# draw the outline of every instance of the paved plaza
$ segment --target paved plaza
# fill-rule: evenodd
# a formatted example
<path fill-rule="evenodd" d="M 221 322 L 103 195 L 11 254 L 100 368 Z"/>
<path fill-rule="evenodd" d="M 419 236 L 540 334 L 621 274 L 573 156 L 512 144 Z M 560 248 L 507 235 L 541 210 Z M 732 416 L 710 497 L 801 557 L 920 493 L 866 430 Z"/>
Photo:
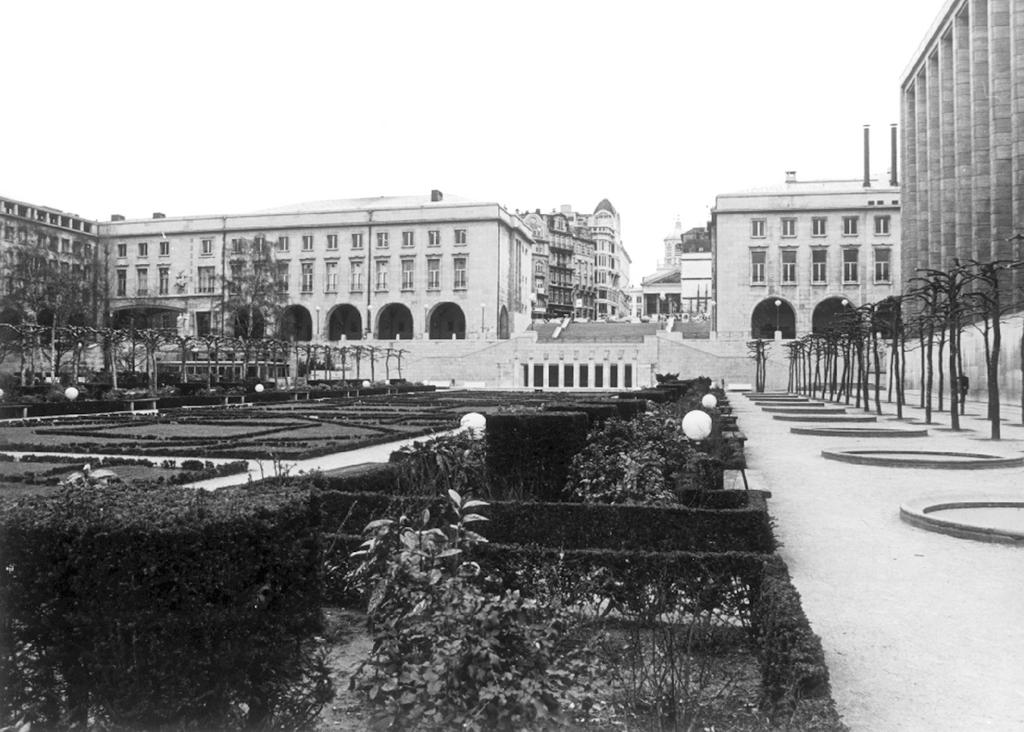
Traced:
<path fill-rule="evenodd" d="M 814 631 L 822 637 L 837 707 L 851 730 L 1021 730 L 1024 722 L 1024 547 L 960 539 L 910 526 L 899 519 L 900 504 L 928 496 L 951 497 L 1024 496 L 1024 468 L 969 470 L 879 467 L 837 462 L 821 458 L 821 451 L 847 448 L 985 453 L 1019 457 L 1024 449 L 1024 429 L 1019 424 L 1020 409 L 1004 409 L 1003 441 L 991 442 L 983 404 L 969 401 L 962 434 L 949 432 L 949 413 L 937 413 L 924 438 L 823 437 L 792 434 L 790 428 L 808 425 L 778 420 L 737 393 L 730 398 L 745 434 L 750 487 L 772 491 L 769 507 L 785 559 Z M 884 404 L 879 427 L 920 429 L 924 411 L 910 408 L 903 422 L 895 420 L 895 407 Z"/>

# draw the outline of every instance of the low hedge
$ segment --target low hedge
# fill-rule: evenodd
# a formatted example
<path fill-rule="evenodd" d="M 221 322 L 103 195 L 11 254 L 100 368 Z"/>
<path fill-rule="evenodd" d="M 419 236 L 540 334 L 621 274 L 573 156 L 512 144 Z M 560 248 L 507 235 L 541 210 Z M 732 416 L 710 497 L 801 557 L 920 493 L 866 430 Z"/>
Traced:
<path fill-rule="evenodd" d="M 488 473 L 493 479 L 506 485 L 509 496 L 519 492 L 539 500 L 556 501 L 563 498 L 572 457 L 586 445 L 589 418 L 581 412 L 512 412 L 486 415 L 486 452 Z"/>
<path fill-rule="evenodd" d="M 111 728 L 150 729 L 159 727 L 221 729 L 255 726 L 293 727 L 304 723 L 331 695 L 330 682 L 313 638 L 322 630 L 319 510 L 306 491 L 281 491 L 254 495 L 237 492 L 210 494 L 177 488 L 147 489 L 93 485 L 6 503 L 0 518 L 0 684 L 0 725 L 31 722 L 34 729 L 84 727 L 95 722 Z"/>
<path fill-rule="evenodd" d="M 564 413 L 579 412 L 585 414 L 588 420 L 588 429 L 602 423 L 608 419 L 620 417 L 620 411 L 612 404 L 582 403 L 573 404 L 561 404 L 545 405 L 542 411 L 550 413 Z"/>

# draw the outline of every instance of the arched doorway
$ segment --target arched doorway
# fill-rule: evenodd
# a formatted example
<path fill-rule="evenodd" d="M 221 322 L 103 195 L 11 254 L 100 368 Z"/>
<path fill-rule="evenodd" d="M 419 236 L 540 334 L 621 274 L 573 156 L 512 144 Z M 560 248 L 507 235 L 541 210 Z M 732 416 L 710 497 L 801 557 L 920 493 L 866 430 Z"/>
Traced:
<path fill-rule="evenodd" d="M 286 308 L 282 313 L 279 328 L 279 335 L 281 339 L 288 341 L 311 341 L 313 328 L 311 315 L 307 309 L 300 305 L 293 305 Z"/>
<path fill-rule="evenodd" d="M 456 303 L 446 302 L 438 305 L 433 309 L 429 317 L 429 339 L 466 339 L 466 320 L 463 310 Z"/>
<path fill-rule="evenodd" d="M 834 330 L 842 329 L 843 314 L 852 312 L 853 306 L 848 299 L 838 296 L 833 296 L 823 300 L 816 305 L 812 314 L 812 333 L 819 334 Z"/>
<path fill-rule="evenodd" d="M 407 307 L 399 303 L 394 303 L 386 306 L 380 311 L 377 317 L 377 332 L 376 337 L 383 340 L 393 340 L 399 338 L 410 341 L 413 337 L 413 319 L 411 313 Z"/>
<path fill-rule="evenodd" d="M 328 340 L 334 341 L 341 340 L 342 336 L 349 340 L 361 340 L 363 327 L 361 315 L 356 307 L 348 304 L 343 304 L 331 311 L 328 322 Z"/>
<path fill-rule="evenodd" d="M 256 339 L 263 338 L 266 332 L 266 320 L 263 314 L 259 309 L 253 307 L 238 310 L 235 314 L 233 324 L 234 336 L 240 338 Z"/>
<path fill-rule="evenodd" d="M 498 330 L 498 339 L 509 339 L 510 337 L 509 317 L 507 308 L 503 305 L 499 311 Z"/>
<path fill-rule="evenodd" d="M 782 338 L 791 339 L 796 337 L 795 318 L 795 313 L 791 305 L 781 298 L 769 298 L 761 301 L 754 309 L 751 318 L 751 334 L 753 338 L 764 339 L 773 339 L 776 331 L 781 331 Z"/>

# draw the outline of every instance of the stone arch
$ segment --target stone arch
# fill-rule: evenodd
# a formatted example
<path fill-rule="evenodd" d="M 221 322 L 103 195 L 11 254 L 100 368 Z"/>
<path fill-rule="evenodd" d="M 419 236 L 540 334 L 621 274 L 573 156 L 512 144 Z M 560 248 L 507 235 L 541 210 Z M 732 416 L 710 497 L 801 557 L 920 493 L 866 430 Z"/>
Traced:
<path fill-rule="evenodd" d="M 346 340 L 361 340 L 363 335 L 363 322 L 359 310 L 351 304 L 342 304 L 332 310 L 328 318 L 328 341 L 340 341 L 343 335 Z"/>
<path fill-rule="evenodd" d="M 751 316 L 751 334 L 752 338 L 771 339 L 777 330 L 781 331 L 782 338 L 791 339 L 796 337 L 796 321 L 795 312 L 791 304 L 779 296 L 763 299 L 754 309 Z"/>
<path fill-rule="evenodd" d="M 383 307 L 378 313 L 376 323 L 376 338 L 384 340 L 393 340 L 399 338 L 403 340 L 411 340 L 414 335 L 412 314 L 404 304 L 398 303 L 392 303 Z"/>
<path fill-rule="evenodd" d="M 307 308 L 301 305 L 290 305 L 282 313 L 278 329 L 279 337 L 287 341 L 311 341 L 313 328 L 311 316 Z"/>
<path fill-rule="evenodd" d="M 453 338 L 458 339 L 466 339 L 466 320 L 464 312 L 458 304 L 451 302 L 444 302 L 434 306 L 429 315 L 429 339 L 449 340 Z"/>
<path fill-rule="evenodd" d="M 498 327 L 498 339 L 510 339 L 510 328 L 508 311 L 506 306 L 502 305 L 499 312 Z"/>
<path fill-rule="evenodd" d="M 841 313 L 851 311 L 854 306 L 847 298 L 840 296 L 831 296 L 820 301 L 815 307 L 812 314 L 812 333 L 819 334 L 839 328 L 841 324 L 839 317 Z"/>

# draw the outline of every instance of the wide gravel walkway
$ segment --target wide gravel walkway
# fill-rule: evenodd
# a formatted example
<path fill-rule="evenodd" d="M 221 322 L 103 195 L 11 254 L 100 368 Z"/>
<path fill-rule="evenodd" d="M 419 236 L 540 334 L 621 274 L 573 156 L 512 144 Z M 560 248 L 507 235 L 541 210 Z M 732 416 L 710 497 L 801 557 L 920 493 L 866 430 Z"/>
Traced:
<path fill-rule="evenodd" d="M 989 441 L 987 423 L 969 415 L 964 422 L 973 432 L 949 433 L 949 413 L 938 413 L 927 437 L 890 439 L 791 435 L 790 428 L 804 423 L 777 421 L 737 392 L 729 397 L 747 441 L 750 486 L 772 491 L 769 507 L 786 561 L 814 630 L 823 640 L 837 707 L 851 730 L 1024 730 L 1024 547 L 960 539 L 915 528 L 899 520 L 899 506 L 907 500 L 927 496 L 1024 495 L 1024 469 L 946 470 L 861 466 L 823 459 L 820 450 L 845 448 L 912 449 L 1021 455 L 1024 448 L 1024 427 L 1004 421 L 1002 442 Z M 894 406 L 884 404 L 880 427 L 922 426 L 914 420 L 896 421 Z M 968 413 L 984 416 L 984 405 L 968 402 Z M 910 408 L 907 415 L 919 422 L 924 412 Z M 1014 421 L 1019 412 L 1003 414 Z"/>

